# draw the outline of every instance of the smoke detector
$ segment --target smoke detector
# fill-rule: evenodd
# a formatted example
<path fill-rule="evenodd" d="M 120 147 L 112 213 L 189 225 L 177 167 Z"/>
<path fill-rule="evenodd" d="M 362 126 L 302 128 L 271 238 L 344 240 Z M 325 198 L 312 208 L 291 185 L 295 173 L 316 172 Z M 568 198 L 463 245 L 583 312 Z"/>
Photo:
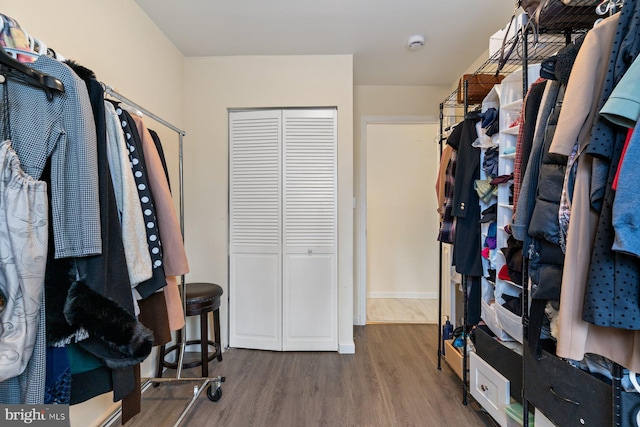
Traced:
<path fill-rule="evenodd" d="M 414 35 L 409 38 L 408 43 L 407 45 L 410 50 L 418 50 L 424 46 L 425 42 L 425 36 L 421 35 Z"/>

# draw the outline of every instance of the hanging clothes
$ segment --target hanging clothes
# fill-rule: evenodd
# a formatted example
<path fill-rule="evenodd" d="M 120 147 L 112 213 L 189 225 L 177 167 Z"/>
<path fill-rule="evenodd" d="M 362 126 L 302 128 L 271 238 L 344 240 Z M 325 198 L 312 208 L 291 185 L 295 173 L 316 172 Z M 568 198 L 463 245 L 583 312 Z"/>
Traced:
<path fill-rule="evenodd" d="M 57 258 L 99 254 L 102 248 L 99 212 L 96 143 L 95 129 L 92 112 L 86 87 L 80 78 L 66 65 L 46 56 L 41 56 L 29 66 L 59 79 L 65 87 L 64 93 L 55 93 L 50 101 L 41 89 L 19 81 L 9 80 L 5 83 L 8 94 L 2 108 L 9 110 L 12 146 L 18 156 L 23 170 L 34 179 L 40 179 L 49 163 L 51 179 L 47 188 L 51 193 L 49 208 L 52 212 L 50 226 L 55 232 L 51 238 Z M 35 345 L 27 367 L 21 375 L 0 383 L 0 403 L 43 404 L 46 377 L 42 375 L 46 367 L 45 310 L 41 308 Z"/>
<path fill-rule="evenodd" d="M 535 202 L 536 189 L 542 155 L 542 150 L 545 138 L 546 125 L 555 107 L 560 89 L 560 83 L 556 81 L 548 81 L 542 98 L 540 110 L 537 117 L 535 134 L 531 149 L 531 151 L 522 181 L 518 204 L 518 208 L 515 213 L 512 226 L 512 232 L 514 237 L 518 240 L 523 242 L 525 248 L 528 248 L 530 244 L 530 239 L 528 235 L 528 229 Z"/>
<path fill-rule="evenodd" d="M 132 287 L 136 285 L 150 279 L 152 275 L 152 263 L 148 247 L 146 227 L 142 213 L 142 209 L 139 196 L 131 169 L 131 165 L 123 131 L 114 106 L 110 101 L 104 101 L 107 127 L 107 143 L 108 149 L 107 153 L 122 232 L 125 255 L 129 277 Z"/>
<path fill-rule="evenodd" d="M 450 157 L 444 172 L 444 182 L 438 190 L 442 193 L 442 199 L 443 199 L 441 207 L 441 220 L 437 240 L 444 243 L 453 244 L 455 239 L 455 227 L 456 223 L 455 219 L 452 215 L 453 200 L 453 196 L 455 181 L 455 176 L 457 153 L 451 146 L 447 144 L 451 151 Z"/>
<path fill-rule="evenodd" d="M 550 150 L 557 154 L 571 155 L 574 145 L 579 144 L 578 161 L 569 227 L 560 303 L 559 327 L 556 352 L 557 356 L 581 361 L 587 353 L 600 354 L 630 369 L 640 370 L 640 355 L 628 349 L 634 347 L 635 334 L 619 329 L 597 327 L 582 320 L 583 302 L 594 239 L 598 213 L 591 209 L 590 192 L 592 157 L 583 151 L 589 142 L 591 128 L 598 110 L 598 94 L 603 84 L 619 20 L 622 16 L 618 14 L 606 19 L 588 32 L 577 58 L 567 88 L 561 116 Z"/>
<path fill-rule="evenodd" d="M 162 159 L 151 134 L 140 117 L 132 116 L 139 134 L 148 180 L 155 206 L 157 223 L 163 250 L 163 271 L 169 277 L 187 274 L 189 270 L 187 258 L 179 222 L 175 211 L 167 178 L 166 170 L 163 165 Z M 183 306 L 179 293 L 176 280 L 167 279 L 164 289 L 170 330 L 180 330 L 185 324 Z"/>
<path fill-rule="evenodd" d="M 136 320 L 136 305 L 132 294 L 122 233 L 108 157 L 107 120 L 105 109 L 103 89 L 91 71 L 75 63 L 71 63 L 75 71 L 80 74 L 87 85 L 96 125 L 101 224 L 103 249 L 101 255 L 75 259 L 79 280 L 71 284 L 68 294 L 69 301 L 65 305 L 64 318 L 72 322 L 76 320 L 88 332 L 88 338 L 81 340 L 78 345 L 89 354 L 111 368 L 111 381 L 114 395 L 125 395 L 130 393 L 135 383 L 133 366 L 146 358 L 151 350 L 152 339 L 151 332 Z M 102 311 L 93 311 L 80 308 L 102 306 Z M 99 392 L 103 388 L 94 386 L 90 388 Z M 112 348 L 118 348 L 120 352 L 114 352 Z M 106 317 L 101 317 L 99 313 L 105 313 Z"/>
<path fill-rule="evenodd" d="M 56 95 L 50 103 L 41 89 L 11 79 L 7 83 L 13 147 L 20 159 L 24 171 L 35 179 L 39 179 L 49 158 L 51 162 L 51 208 L 54 214 L 52 218 L 56 258 L 94 255 L 101 253 L 101 244 L 96 143 L 95 128 L 92 110 L 85 84 L 68 66 L 46 56 L 41 56 L 29 66 L 58 78 L 64 83 L 65 93 Z"/>
<path fill-rule="evenodd" d="M 480 118 L 477 113 L 469 113 L 460 126 L 459 124 L 446 142 L 457 151 L 456 164 L 456 172 L 453 197 L 452 216 L 456 218 L 456 228 L 453 257 L 453 261 L 458 273 L 470 276 L 483 276 L 481 256 L 482 245 L 479 221 L 480 217 L 480 206 L 479 197 L 474 188 L 474 182 L 479 179 L 480 161 L 480 149 L 471 145 L 477 138 L 476 124 Z"/>
<path fill-rule="evenodd" d="M 446 172 L 453 152 L 453 148 L 450 145 L 446 144 L 442 150 L 441 158 L 439 164 L 439 168 L 437 176 L 435 188 L 438 205 L 437 211 L 440 215 L 440 220 L 442 221 L 444 213 L 445 195 L 446 188 L 445 188 L 447 176 Z"/>
<path fill-rule="evenodd" d="M 627 133 L 626 129 L 615 125 L 604 118 L 598 117 L 595 123 L 589 145 L 585 151 L 594 156 L 594 165 L 597 159 L 607 167 L 602 169 L 607 180 L 603 183 L 598 175 L 602 170 L 594 168 L 591 183 L 591 200 L 592 206 L 602 205 L 591 258 L 590 272 L 584 300 L 583 319 L 595 325 L 633 330 L 640 330 L 640 289 L 637 284 L 640 280 L 640 265 L 636 258 L 626 253 L 612 251 L 616 232 L 613 228 L 613 206 L 615 195 L 612 185 L 618 166 Z M 633 0 L 625 3 L 620 14 L 616 36 L 614 40 L 608 69 L 602 95 L 598 103 L 598 108 L 602 108 L 611 93 L 640 52 L 640 2 Z M 598 203 L 601 185 L 603 188 L 604 200 Z M 607 295 L 607 301 L 603 301 L 603 295 Z"/>
<path fill-rule="evenodd" d="M 162 264 L 166 275 L 179 276 L 188 273 L 189 269 L 179 222 L 176 213 L 161 159 L 155 146 L 153 139 L 141 117 L 132 116 L 140 137 L 142 151 L 147 174 L 147 178 L 153 199 L 156 215 L 156 220 L 163 251 Z"/>
<path fill-rule="evenodd" d="M 482 241 L 480 221 L 481 208 L 478 194 L 474 188 L 475 181 L 479 179 L 480 171 L 480 155 L 481 149 L 472 145 L 478 136 L 477 127 L 481 118 L 478 113 L 470 113 L 465 118 L 463 122 L 456 127 L 446 142 L 456 150 L 455 180 L 453 188 L 452 215 L 455 219 L 455 229 L 453 255 L 453 263 L 458 273 L 467 276 L 469 293 L 468 306 L 468 318 L 469 324 L 477 324 L 481 319 L 481 278 L 483 274 L 482 257 Z"/>
<path fill-rule="evenodd" d="M 154 130 L 148 129 L 149 133 L 150 133 L 157 151 L 161 161 L 164 171 L 168 187 L 171 192 L 171 186 L 168 169 L 160 137 L 158 135 Z"/>
<path fill-rule="evenodd" d="M 640 60 L 637 58 L 616 87 L 600 112 L 603 117 L 612 122 L 629 129 L 619 166 L 614 179 L 613 187 L 616 191 L 612 211 L 612 224 L 615 230 L 615 238 L 612 250 L 625 253 L 640 257 L 640 249 L 638 231 L 638 221 L 637 202 L 639 194 L 637 188 L 640 169 L 637 164 L 640 136 L 637 131 L 637 122 L 640 115 L 640 90 L 638 90 L 638 82 L 640 78 Z"/>
<path fill-rule="evenodd" d="M 535 133 L 537 118 L 545 89 L 547 80 L 539 78 L 531 87 L 525 96 L 521 113 L 523 120 L 523 124 L 521 125 L 516 143 L 516 148 L 514 166 L 513 211 L 517 212 L 518 198 L 520 193 L 522 181 L 531 151 Z"/>
<path fill-rule="evenodd" d="M 35 180 L 23 171 L 18 158 L 9 141 L 5 141 L 0 144 L 0 257 L 3 274 L 0 275 L 0 289 L 5 299 L 4 309 L 0 313 L 0 322 L 3 326 L 0 330 L 0 358 L 2 365 L 0 372 L 0 383 L 23 373 L 32 355 L 38 331 L 46 264 L 48 239 L 48 200 L 45 182 Z"/>
<path fill-rule="evenodd" d="M 163 259 L 161 237 L 158 227 L 155 204 L 148 180 L 147 169 L 140 134 L 134 121 L 129 113 L 114 103 L 115 110 L 119 117 L 124 133 L 129 153 L 129 158 L 132 168 L 144 219 L 148 246 L 152 262 L 152 278 L 137 285 L 135 289 L 141 298 L 148 297 L 154 292 L 166 286 L 166 282 L 163 264 Z"/>
<path fill-rule="evenodd" d="M 544 314 L 548 305 L 558 308 L 563 274 L 564 254 L 560 246 L 560 228 L 558 220 L 558 213 L 562 192 L 567 160 L 565 156 L 549 153 L 549 149 L 558 121 L 564 96 L 564 86 L 561 86 L 554 106 L 545 125 L 543 125 L 544 138 L 540 153 L 532 153 L 531 158 L 539 157 L 538 176 L 531 176 L 535 192 L 527 198 L 533 203 L 528 230 L 528 239 L 529 245 L 526 252 L 530 261 L 528 273 L 531 284 L 531 301 L 529 313 L 529 327 L 528 346 L 535 355 L 539 352 L 539 338 L 543 329 L 550 319 Z"/>

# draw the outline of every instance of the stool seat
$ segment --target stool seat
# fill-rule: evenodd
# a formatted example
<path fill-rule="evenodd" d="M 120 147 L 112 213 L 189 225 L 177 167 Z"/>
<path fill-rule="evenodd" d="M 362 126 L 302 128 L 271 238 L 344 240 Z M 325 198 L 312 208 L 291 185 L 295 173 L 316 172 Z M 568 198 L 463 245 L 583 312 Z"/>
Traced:
<path fill-rule="evenodd" d="M 200 360 L 189 362 L 183 360 L 182 367 L 187 368 L 202 366 L 202 377 L 208 377 L 208 363 L 216 357 L 218 361 L 222 361 L 219 309 L 220 305 L 220 298 L 223 294 L 223 290 L 219 285 L 212 283 L 197 282 L 185 284 L 186 292 L 185 302 L 186 304 L 186 316 L 200 316 L 200 340 L 186 340 L 185 345 L 200 344 Z M 169 347 L 161 346 L 158 355 L 158 366 L 157 377 L 161 379 L 163 367 L 173 368 L 177 368 L 177 363 L 172 363 L 165 360 L 165 355 L 175 350 L 178 351 L 183 340 L 182 332 L 180 329 L 177 333 L 177 344 Z M 208 340 L 208 313 L 213 312 L 214 322 L 214 341 Z M 214 348 L 214 352 L 209 352 L 209 346 Z"/>
<path fill-rule="evenodd" d="M 200 315 L 202 310 L 212 311 L 220 307 L 220 297 L 223 293 L 223 289 L 219 285 L 211 283 L 205 283 L 199 282 L 186 284 L 186 304 L 187 316 Z"/>

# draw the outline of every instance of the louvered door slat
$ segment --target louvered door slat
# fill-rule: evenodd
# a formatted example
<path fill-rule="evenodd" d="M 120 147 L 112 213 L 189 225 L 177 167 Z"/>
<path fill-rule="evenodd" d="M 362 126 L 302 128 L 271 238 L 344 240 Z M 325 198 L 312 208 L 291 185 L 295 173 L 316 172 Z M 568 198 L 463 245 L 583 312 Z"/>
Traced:
<path fill-rule="evenodd" d="M 284 215 L 284 230 L 283 239 L 286 251 L 297 247 L 311 250 L 321 248 L 334 248 L 336 243 L 336 138 L 335 111 L 328 110 L 320 113 L 286 112 L 283 117 L 284 147 L 284 172 L 283 179 Z"/>
<path fill-rule="evenodd" d="M 280 188 L 280 162 L 281 118 L 279 113 L 267 112 L 253 113 L 231 113 L 230 128 L 231 141 L 230 154 L 230 240 L 233 247 L 246 246 L 261 246 L 268 245 L 278 249 L 280 242 L 279 236 L 281 207 Z"/>

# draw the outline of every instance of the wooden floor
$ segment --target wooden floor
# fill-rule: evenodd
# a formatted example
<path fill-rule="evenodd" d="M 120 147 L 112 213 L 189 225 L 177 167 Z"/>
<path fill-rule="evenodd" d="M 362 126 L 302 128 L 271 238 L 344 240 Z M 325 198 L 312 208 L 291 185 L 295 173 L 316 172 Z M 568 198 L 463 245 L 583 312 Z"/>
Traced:
<path fill-rule="evenodd" d="M 356 355 L 342 355 L 332 352 L 276 352 L 236 349 L 231 349 L 224 353 L 224 361 L 210 364 L 210 375 L 226 376 L 222 399 L 214 403 L 202 394 L 182 425 L 192 427 L 217 426 L 234 427 L 257 426 L 273 427 L 330 426 L 420 426 L 449 427 L 494 426 L 485 413 L 475 412 L 471 397 L 469 406 L 462 406 L 460 382 L 443 360 L 441 372 L 437 370 L 437 327 L 432 325 L 392 324 L 376 324 L 354 327 Z M 193 385 L 163 385 L 156 389 L 150 388 L 143 396 L 143 412 L 126 426 L 171 426 L 188 402 Z"/>
<path fill-rule="evenodd" d="M 438 303 L 438 299 L 396 298 L 367 298 L 367 323 L 420 323 L 433 324 L 437 323 Z"/>

